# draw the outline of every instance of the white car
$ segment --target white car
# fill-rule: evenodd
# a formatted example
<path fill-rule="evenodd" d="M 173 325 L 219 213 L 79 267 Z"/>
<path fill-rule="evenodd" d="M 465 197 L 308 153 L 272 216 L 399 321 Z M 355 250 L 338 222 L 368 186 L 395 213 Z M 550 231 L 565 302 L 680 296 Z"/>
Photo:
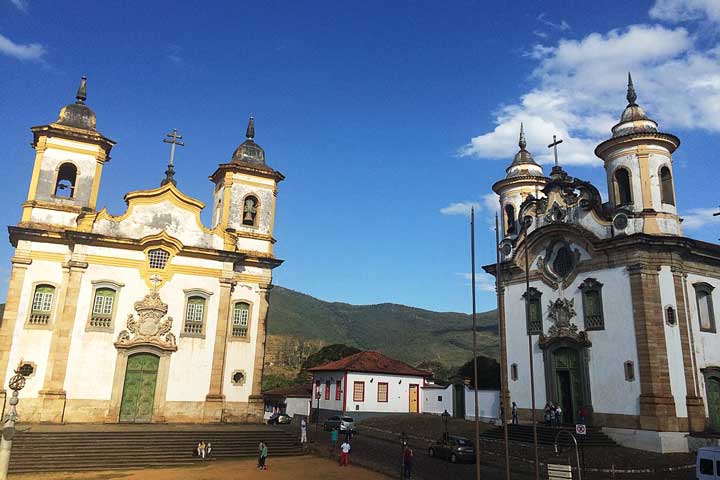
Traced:
<path fill-rule="evenodd" d="M 324 430 L 330 431 L 338 428 L 340 432 L 353 431 L 354 429 L 354 420 L 352 417 L 342 416 L 332 416 L 325 420 L 323 424 Z"/>

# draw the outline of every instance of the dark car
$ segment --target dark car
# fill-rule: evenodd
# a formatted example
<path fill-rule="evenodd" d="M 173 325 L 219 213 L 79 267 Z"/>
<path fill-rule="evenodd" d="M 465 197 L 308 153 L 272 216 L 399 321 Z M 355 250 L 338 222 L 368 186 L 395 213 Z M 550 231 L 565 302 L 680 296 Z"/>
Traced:
<path fill-rule="evenodd" d="M 293 418 L 284 413 L 274 413 L 267 421 L 267 425 L 284 424 L 290 424 Z"/>
<path fill-rule="evenodd" d="M 354 420 L 352 417 L 342 416 L 333 416 L 324 421 L 323 426 L 324 430 L 329 431 L 334 430 L 338 430 L 342 432 L 350 431 L 354 431 Z"/>
<path fill-rule="evenodd" d="M 446 459 L 453 463 L 462 462 L 475 462 L 475 451 L 472 442 L 467 438 L 456 436 L 448 436 L 446 440 L 442 439 L 435 442 L 429 447 L 428 452 L 429 456 Z"/>

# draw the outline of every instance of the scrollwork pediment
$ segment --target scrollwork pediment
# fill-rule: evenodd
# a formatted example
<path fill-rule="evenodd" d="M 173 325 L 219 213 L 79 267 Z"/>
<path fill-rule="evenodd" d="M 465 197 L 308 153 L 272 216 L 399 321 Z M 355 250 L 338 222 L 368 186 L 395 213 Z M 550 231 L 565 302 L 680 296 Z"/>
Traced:
<path fill-rule="evenodd" d="M 168 351 L 176 351 L 177 347 L 175 336 L 170 332 L 173 320 L 171 316 L 164 319 L 169 307 L 161 299 L 157 291 L 152 291 L 134 305 L 137 315 L 129 314 L 127 320 L 127 329 L 120 332 L 115 343 L 116 348 L 128 348 L 141 345 L 153 346 Z"/>

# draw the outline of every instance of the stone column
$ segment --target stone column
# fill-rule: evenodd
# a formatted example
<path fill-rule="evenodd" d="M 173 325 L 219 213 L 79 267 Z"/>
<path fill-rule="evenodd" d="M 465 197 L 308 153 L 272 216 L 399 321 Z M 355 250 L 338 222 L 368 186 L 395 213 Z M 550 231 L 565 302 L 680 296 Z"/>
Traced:
<path fill-rule="evenodd" d="M 663 316 L 663 310 L 660 297 L 659 267 L 645 263 L 639 263 L 627 266 L 630 282 L 638 359 L 638 374 L 641 388 L 640 403 L 640 428 L 644 430 L 663 431 L 678 431 L 678 421 L 670 384 L 669 370 Z"/>
<path fill-rule="evenodd" d="M 58 305 L 58 311 L 53 328 L 43 389 L 39 392 L 42 400 L 41 422 L 58 423 L 62 422 L 66 395 L 64 388 L 72 336 L 72 332 L 75 320 L 81 282 L 88 263 L 71 260 L 62 266 L 65 270 Z"/>
<path fill-rule="evenodd" d="M 695 369 L 696 361 L 693 346 L 693 336 L 689 318 L 686 314 L 686 301 L 684 289 L 684 279 L 685 275 L 681 270 L 673 268 L 672 271 L 676 305 L 676 319 L 680 334 L 686 391 L 686 403 L 688 415 L 688 428 L 690 432 L 700 432 L 705 430 L 705 408 L 703 398 L 699 395 L 698 382 Z"/>
<path fill-rule="evenodd" d="M 262 380 L 264 369 L 267 325 L 266 320 L 269 307 L 269 300 L 272 284 L 266 286 L 261 286 L 260 291 L 260 298 L 258 326 L 256 342 L 255 359 L 253 373 L 253 380 L 251 394 L 249 398 L 248 413 L 250 421 L 262 422 L 264 407 L 264 401 L 262 395 Z"/>
<path fill-rule="evenodd" d="M 0 326 L 0 392 L 1 400 L 4 402 L 6 395 L 5 384 L 14 333 L 18 319 L 19 304 L 26 272 L 28 267 L 32 261 L 29 256 L 20 252 L 16 252 L 15 256 L 11 258 L 12 265 L 5 307 Z"/>
<path fill-rule="evenodd" d="M 220 293 L 213 356 L 211 371 L 209 392 L 206 396 L 206 400 L 203 415 L 203 421 L 208 422 L 221 422 L 225 397 L 223 393 L 223 384 L 228 334 L 230 318 L 230 303 L 234 284 L 234 280 L 225 278 L 220 278 Z"/>
<path fill-rule="evenodd" d="M 504 288 L 500 285 L 497 292 L 498 302 L 498 324 L 500 348 L 501 387 L 500 396 L 500 402 L 505 412 L 511 412 L 510 407 L 510 397 L 508 383 L 508 374 L 507 343 L 507 335 L 505 313 L 505 305 Z M 508 417 L 508 413 L 506 413 L 506 421 Z M 498 271 L 495 275 L 499 275 Z"/>

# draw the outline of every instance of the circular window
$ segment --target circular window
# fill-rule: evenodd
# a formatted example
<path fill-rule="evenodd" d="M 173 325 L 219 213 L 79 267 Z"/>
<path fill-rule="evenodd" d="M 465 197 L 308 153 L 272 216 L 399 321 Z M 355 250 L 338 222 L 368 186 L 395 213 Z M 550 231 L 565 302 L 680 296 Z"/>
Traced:
<path fill-rule="evenodd" d="M 234 371 L 231 377 L 233 385 L 244 385 L 246 377 L 245 372 L 241 371 Z"/>
<path fill-rule="evenodd" d="M 35 369 L 34 365 L 30 363 L 23 363 L 17 370 L 17 372 L 25 377 L 29 377 L 30 376 L 34 373 Z"/>

